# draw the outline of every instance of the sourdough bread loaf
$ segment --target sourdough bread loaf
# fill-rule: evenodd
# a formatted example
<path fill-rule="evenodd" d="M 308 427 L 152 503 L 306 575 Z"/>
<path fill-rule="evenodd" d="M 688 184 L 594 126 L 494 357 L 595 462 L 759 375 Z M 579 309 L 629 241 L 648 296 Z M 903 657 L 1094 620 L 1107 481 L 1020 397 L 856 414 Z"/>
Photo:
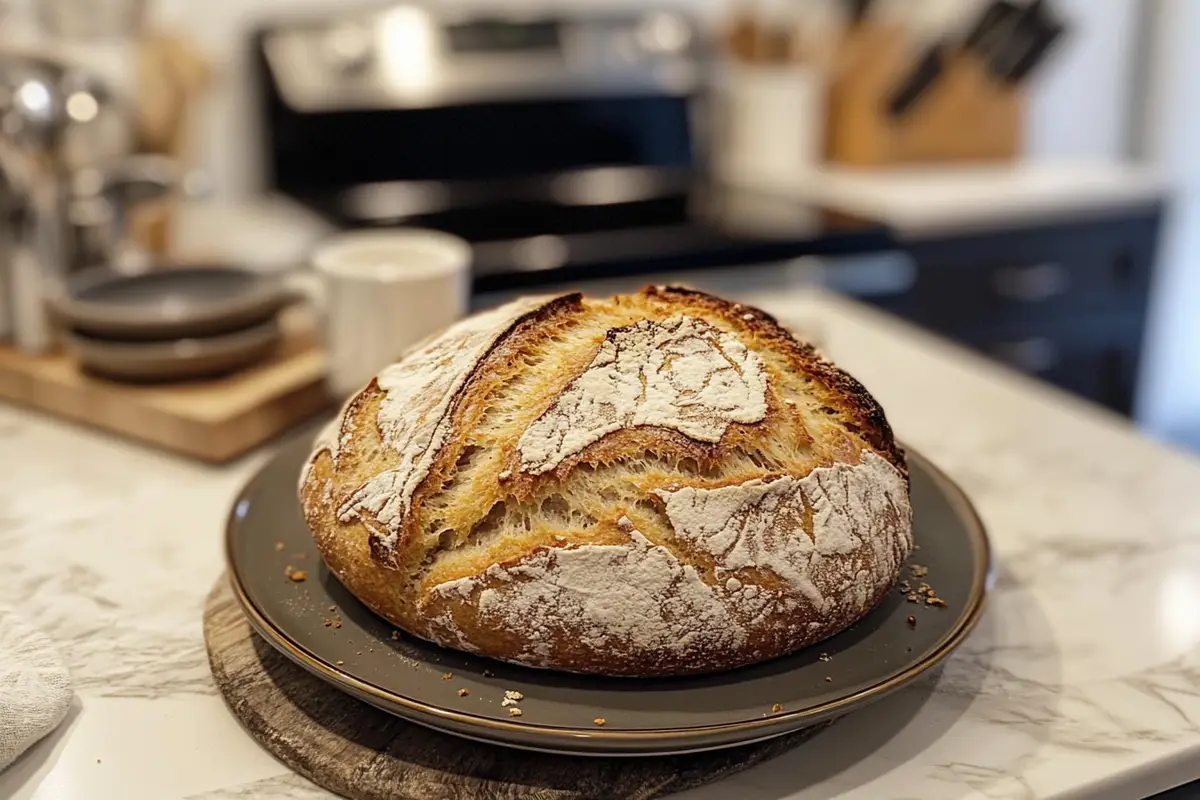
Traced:
<path fill-rule="evenodd" d="M 657 287 L 603 301 L 572 295 L 525 298 L 467 319 L 410 351 L 350 400 L 321 438 L 299 481 L 303 510 L 325 562 L 356 597 L 403 630 L 442 645 L 530 666 L 617 676 L 672 675 L 718 671 L 775 657 L 831 636 L 866 615 L 894 583 L 913 544 L 906 464 L 880 407 L 861 385 L 760 311 L 687 289 Z"/>

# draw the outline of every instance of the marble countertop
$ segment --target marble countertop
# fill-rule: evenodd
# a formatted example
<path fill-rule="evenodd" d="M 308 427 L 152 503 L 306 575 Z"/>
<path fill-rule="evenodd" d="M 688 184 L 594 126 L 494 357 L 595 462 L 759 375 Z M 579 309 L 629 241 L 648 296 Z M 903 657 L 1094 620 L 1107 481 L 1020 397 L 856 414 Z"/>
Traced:
<path fill-rule="evenodd" d="M 1144 166 L 1112 162 L 1031 161 L 997 165 L 949 166 L 907 165 L 876 169 L 825 166 L 805 173 L 778 172 L 730 178 L 734 181 L 782 192 L 798 199 L 884 223 L 900 239 L 917 239 L 1073 219 L 1157 202 L 1167 197 L 1172 183 L 1163 174 Z"/>
<path fill-rule="evenodd" d="M 820 337 L 827 352 L 859 377 L 881 399 L 899 436 L 943 467 L 972 496 L 993 538 L 998 568 L 993 598 L 980 627 L 937 675 L 848 718 L 788 755 L 729 780 L 681 796 L 685 800 L 816 800 L 820 798 L 954 800 L 969 798 L 1138 798 L 1200 777 L 1200 463 L 1136 435 L 1122 421 L 847 301 L 798 292 L 765 298 L 759 304 Z M 222 570 L 221 531 L 229 500 L 267 454 L 263 452 L 223 469 L 203 466 L 0 405 L 0 552 L 7 569 L 0 596 L 60 642 L 79 692 L 67 723 L 0 776 L 0 798 L 121 799 L 315 798 L 328 796 L 277 763 L 244 734 L 211 684 L 201 633 L 201 602 Z"/>

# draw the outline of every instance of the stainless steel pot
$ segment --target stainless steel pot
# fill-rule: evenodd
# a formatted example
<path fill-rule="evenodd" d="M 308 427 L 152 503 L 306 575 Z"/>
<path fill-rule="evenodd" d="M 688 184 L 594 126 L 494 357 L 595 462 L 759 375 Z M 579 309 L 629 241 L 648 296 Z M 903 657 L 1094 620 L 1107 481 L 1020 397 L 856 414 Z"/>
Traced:
<path fill-rule="evenodd" d="M 47 170 L 67 173 L 129 152 L 130 117 L 101 80 L 91 70 L 67 60 L 24 53 L 0 53 L 0 135 Z"/>
<path fill-rule="evenodd" d="M 74 176 L 82 169 L 123 156 L 128 150 L 128 120 L 123 109 L 93 72 L 66 59 L 28 53 L 0 52 L 0 143 L 5 153 L 5 178 L 0 189 L 7 194 L 0 204 L 9 210 L 3 222 L 6 268 L 12 273 L 12 299 L 8 302 L 19 346 L 36 353 L 53 347 L 52 329 L 43 302 L 74 271 L 92 258 L 77 251 L 78 236 L 71 219 Z"/>
<path fill-rule="evenodd" d="M 75 269 L 105 264 L 121 272 L 136 272 L 146 267 L 149 259 L 132 240 L 129 228 L 129 215 L 136 206 L 171 196 L 195 197 L 202 193 L 195 176 L 184 172 L 178 162 L 169 157 L 155 154 L 141 154 L 125 157 L 77 172 L 72 179 L 69 219 L 74 238 Z"/>

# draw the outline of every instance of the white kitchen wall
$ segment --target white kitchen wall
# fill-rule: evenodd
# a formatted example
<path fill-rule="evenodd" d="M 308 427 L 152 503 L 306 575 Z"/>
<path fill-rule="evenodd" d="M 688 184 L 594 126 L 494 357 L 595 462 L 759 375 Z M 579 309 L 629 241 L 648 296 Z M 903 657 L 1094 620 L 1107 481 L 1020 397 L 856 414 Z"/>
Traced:
<path fill-rule="evenodd" d="M 1134 22 L 1140 0 L 1055 0 L 1073 26 L 1071 39 L 1048 65 L 1033 92 L 1027 147 L 1031 158 L 1111 159 L 1124 153 L 1127 145 L 1136 26 Z M 255 18 L 309 8 L 345 6 L 337 0 L 157 0 L 157 15 L 165 25 L 192 34 L 212 55 L 224 71 L 204 127 L 202 160 L 211 168 L 222 196 L 237 197 L 252 189 L 253 113 L 244 84 L 245 34 Z M 964 19 L 981 0 L 906 0 L 921 10 L 926 29 L 935 30 L 947 20 Z M 675 0 L 711 20 L 719 19 L 727 4 L 719 0 Z M 612 8 L 616 6 L 645 7 L 639 0 L 544 0 L 548 4 L 579 6 L 589 2 Z M 507 4 L 539 5 L 541 0 L 507 0 Z M 438 0 L 443 4 L 466 4 L 470 0 Z M 829 0 L 808 0 L 816 6 Z"/>
<path fill-rule="evenodd" d="M 1142 384 L 1140 418 L 1149 429 L 1168 439 L 1190 444 L 1200 452 L 1200 145 L 1200 114 L 1196 78 L 1200 73 L 1200 3 L 1195 0 L 1155 0 L 1146 4 L 1151 22 L 1145 42 L 1145 97 L 1137 128 L 1137 152 L 1172 177 L 1176 188 L 1164 238 L 1152 308 L 1153 312 Z"/>
<path fill-rule="evenodd" d="M 1053 61 L 1047 63 L 1040 83 L 1032 97 L 1029 137 L 1031 155 L 1041 158 L 1118 158 L 1126 154 L 1130 130 L 1140 10 L 1144 0 L 1056 0 L 1055 5 L 1074 27 L 1069 38 Z"/>

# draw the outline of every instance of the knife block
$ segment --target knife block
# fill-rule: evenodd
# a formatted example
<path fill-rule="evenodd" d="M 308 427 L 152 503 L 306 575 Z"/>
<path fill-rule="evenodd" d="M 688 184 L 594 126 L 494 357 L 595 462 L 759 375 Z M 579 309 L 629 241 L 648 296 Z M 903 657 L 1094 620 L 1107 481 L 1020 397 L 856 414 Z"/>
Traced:
<path fill-rule="evenodd" d="M 826 161 L 838 165 L 870 167 L 918 163 L 991 163 L 1013 161 L 1021 154 L 1025 122 L 1025 99 L 1019 88 L 1005 87 L 986 73 L 982 64 L 968 54 L 951 54 L 940 76 L 904 116 L 894 119 L 887 108 L 890 96 L 919 58 L 901 28 L 865 25 L 848 34 L 834 60 L 829 91 L 826 139 Z"/>

